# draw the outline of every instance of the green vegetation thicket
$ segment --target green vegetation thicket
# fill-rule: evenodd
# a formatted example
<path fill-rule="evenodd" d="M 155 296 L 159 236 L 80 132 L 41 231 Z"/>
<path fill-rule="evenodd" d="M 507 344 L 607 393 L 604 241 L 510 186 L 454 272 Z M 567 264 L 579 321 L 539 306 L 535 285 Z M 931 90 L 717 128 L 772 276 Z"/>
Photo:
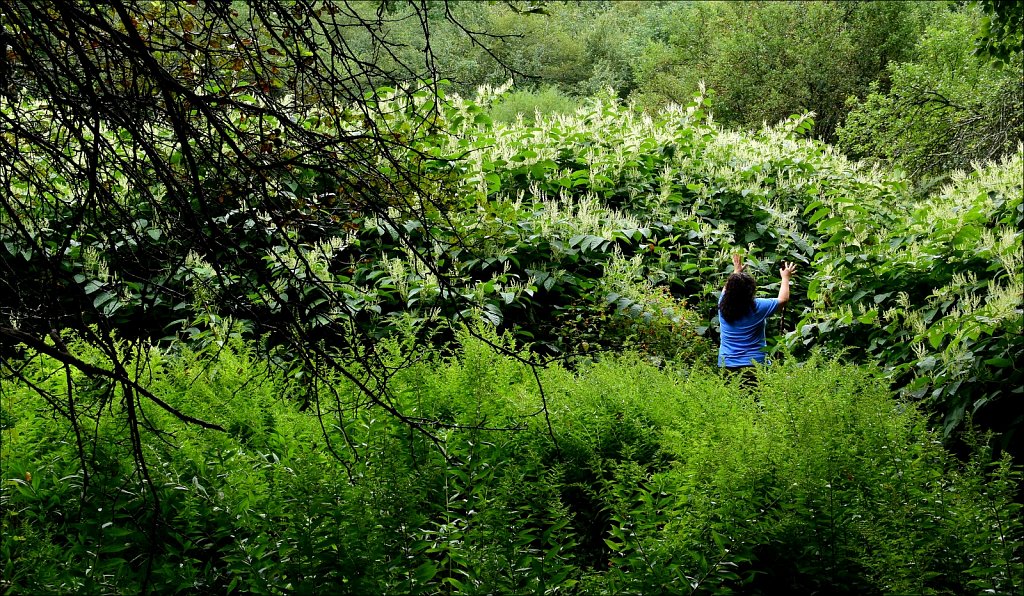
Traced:
<path fill-rule="evenodd" d="M 1021 477 L 1006 458 L 994 461 L 981 441 L 966 462 L 950 456 L 914 406 L 893 399 L 884 380 L 864 369 L 815 358 L 763 370 L 755 394 L 707 369 L 659 368 L 635 357 L 609 358 L 570 371 L 556 364 L 541 371 L 542 396 L 530 367 L 464 332 L 454 355 L 406 354 L 401 341 L 385 342 L 394 364 L 404 362 L 390 385 L 396 405 L 438 421 L 438 446 L 393 418 L 323 403 L 319 412 L 298 410 L 290 380 L 268 368 L 240 340 L 201 351 L 150 352 L 145 368 L 152 392 L 227 429 L 223 434 L 183 425 L 160 408 L 145 406 L 144 454 L 151 468 L 146 483 L 132 473 L 122 451 L 131 438 L 115 390 L 42 355 L 30 359 L 24 374 L 36 386 L 4 384 L 4 408 L 15 415 L 4 427 L 4 539 L 0 547 L 5 591 L 16 593 L 120 593 L 144 585 L 154 592 L 309 593 L 770 593 L 827 589 L 844 593 L 1013 593 L 1023 583 L 1021 506 L 1012 499 Z M 85 473 L 68 420 L 51 416 L 44 396 L 63 393 L 70 382 L 83 417 L 102 407 L 114 410 L 79 440 L 97 466 Z M 71 349 L 92 364 L 110 365 L 99 352 L 67 336 Z M 323 380 L 341 395 L 359 391 L 341 376 Z M 483 334 L 491 342 L 511 347 L 510 339 Z"/>
<path fill-rule="evenodd" d="M 1024 588 L 1024 534 L 1019 503 L 1024 345 L 1024 147 L 1021 143 L 1020 54 L 1000 5 L 806 3 L 704 4 L 676 3 L 285 3 L 267 0 L 229 7 L 168 3 L 95 5 L 65 0 L 53 3 L 0 2 L 9 48 L 0 84 L 0 520 L 0 592 L 57 593 L 185 592 L 512 593 L 1013 593 Z M 767 293 L 776 292 L 781 261 L 800 263 L 793 300 L 769 331 L 774 361 L 751 390 L 715 371 L 717 293 L 738 250 Z M 540 91 L 507 87 L 507 71 L 545 69 Z M 936 101 L 932 89 L 950 103 L 925 119 L 909 109 Z M 722 75 L 714 90 L 697 83 L 698 64 Z M 545 37 L 578 50 L 551 55 L 536 42 Z M 437 79 L 457 66 L 469 73 L 446 85 Z M 991 18 L 979 42 L 969 36 L 985 13 Z M 757 46 L 772 56 L 762 63 L 748 58 Z M 829 54 L 848 62 L 810 65 Z M 613 36 L 618 21 L 637 29 Z"/>

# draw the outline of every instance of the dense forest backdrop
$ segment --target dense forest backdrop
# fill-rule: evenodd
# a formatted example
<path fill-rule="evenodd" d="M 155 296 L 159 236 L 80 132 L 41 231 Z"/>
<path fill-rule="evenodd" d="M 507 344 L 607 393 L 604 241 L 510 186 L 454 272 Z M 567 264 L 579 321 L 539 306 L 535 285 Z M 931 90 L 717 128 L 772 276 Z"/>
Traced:
<path fill-rule="evenodd" d="M 235 592 L 450 593 L 1016 593 L 1024 586 L 1024 523 L 1021 519 L 1024 280 L 1022 4 L 1011 2 L 445 2 L 270 0 L 170 3 L 0 0 L 0 497 L 0 591 L 7 593 Z M 799 263 L 793 301 L 769 326 L 772 359 L 753 388 L 717 371 L 717 295 L 738 251 L 767 293 L 776 292 L 781 261 Z"/>

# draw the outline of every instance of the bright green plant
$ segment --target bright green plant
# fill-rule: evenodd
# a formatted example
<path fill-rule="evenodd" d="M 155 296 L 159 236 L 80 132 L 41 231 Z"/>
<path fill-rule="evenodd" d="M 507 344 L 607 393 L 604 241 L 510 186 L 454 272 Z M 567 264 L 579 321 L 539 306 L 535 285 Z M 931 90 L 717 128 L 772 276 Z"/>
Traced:
<path fill-rule="evenodd" d="M 820 344 L 878 360 L 907 395 L 925 399 L 935 411 L 942 414 L 946 435 L 956 431 L 967 413 L 986 426 L 1003 432 L 1002 445 L 1012 443 L 1021 421 L 1015 407 L 1021 372 L 1012 364 L 1020 357 L 1022 314 L 1019 301 L 1024 276 L 1020 240 L 1022 190 L 1020 178 L 1021 158 L 1019 154 L 971 173 L 958 174 L 942 191 L 884 227 L 849 230 L 836 228 L 815 259 L 818 272 L 807 289 L 814 303 L 793 340 Z"/>
<path fill-rule="evenodd" d="M 83 440 L 85 468 L 75 441 L 39 441 L 69 428 L 67 421 L 42 415 L 41 389 L 58 402 L 69 399 L 62 366 L 47 357 L 26 353 L 25 381 L 5 376 L 4 407 L 17 414 L 2 443 L 3 579 L 8 589 L 28 592 L 219 591 L 243 593 L 296 591 L 437 593 L 546 592 L 766 592 L 840 586 L 859 591 L 1013 592 L 1022 585 L 1022 527 L 1013 495 L 1021 474 L 1006 458 L 996 461 L 982 439 L 964 464 L 945 451 L 913 406 L 895 400 L 875 371 L 818 360 L 786 362 L 761 371 L 755 394 L 709 370 L 649 365 L 641 355 L 578 363 L 574 372 L 554 364 L 538 371 L 542 386 L 524 360 L 495 353 L 489 342 L 517 351 L 510 338 L 479 327 L 461 331 L 456 355 L 424 355 L 392 378 L 392 404 L 410 416 L 437 421 L 423 434 L 370 407 L 354 410 L 322 402 L 315 412 L 281 396 L 292 385 L 284 370 L 260 367 L 253 348 L 236 339 L 200 352 L 151 352 L 142 370 L 147 388 L 179 408 L 189 406 L 227 431 L 213 432 L 188 426 L 149 404 L 134 406 L 146 418 L 144 452 L 150 482 L 143 481 L 120 442 L 130 440 L 122 395 L 74 374 L 70 383 L 82 415 L 94 420 L 99 399 L 108 412 Z M 106 358 L 72 337 L 63 338 L 78 356 L 101 366 Z M 346 379 L 322 379 L 341 395 L 355 391 Z M 389 358 L 407 358 L 405 339 L 393 338 Z"/>

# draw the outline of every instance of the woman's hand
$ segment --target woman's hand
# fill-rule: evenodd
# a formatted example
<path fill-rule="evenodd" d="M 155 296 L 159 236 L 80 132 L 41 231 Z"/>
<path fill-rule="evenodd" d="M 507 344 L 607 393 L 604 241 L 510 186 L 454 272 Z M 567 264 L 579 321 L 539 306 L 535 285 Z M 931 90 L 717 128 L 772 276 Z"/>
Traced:
<path fill-rule="evenodd" d="M 777 300 L 780 306 L 788 303 L 790 296 L 790 278 L 795 273 L 796 267 L 796 263 L 787 262 L 783 262 L 783 266 L 780 270 L 781 283 Z"/>
<path fill-rule="evenodd" d="M 732 254 L 734 273 L 741 273 L 744 269 L 746 265 L 742 261 L 742 257 L 739 253 Z"/>

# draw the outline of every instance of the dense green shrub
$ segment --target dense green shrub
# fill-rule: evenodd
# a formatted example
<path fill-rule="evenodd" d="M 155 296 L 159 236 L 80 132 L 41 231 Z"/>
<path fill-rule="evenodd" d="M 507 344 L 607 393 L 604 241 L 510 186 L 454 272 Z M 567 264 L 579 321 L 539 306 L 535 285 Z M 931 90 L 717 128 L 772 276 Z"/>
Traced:
<path fill-rule="evenodd" d="M 532 122 L 537 115 L 546 116 L 564 113 L 572 113 L 578 106 L 578 100 L 564 95 L 554 87 L 547 87 L 536 91 L 516 90 L 503 95 L 501 99 L 492 105 L 489 111 L 491 118 L 498 122 L 514 122 L 521 117 L 526 122 Z"/>
<path fill-rule="evenodd" d="M 66 371 L 47 357 L 28 354 L 22 372 L 33 385 L 5 376 L 0 397 L 9 422 L 2 431 L 2 580 L 7 591 L 23 592 L 112 593 L 148 589 L 160 592 L 505 593 L 768 593 L 836 588 L 851 592 L 914 593 L 1012 592 L 1022 586 L 1022 522 L 1012 497 L 1021 476 L 1006 460 L 992 462 L 983 441 L 965 465 L 946 452 L 912 405 L 894 400 L 882 379 L 865 368 L 791 359 L 762 371 L 754 394 L 708 369 L 655 368 L 632 356 L 577 363 L 575 372 L 556 365 L 539 370 L 543 395 L 529 366 L 462 332 L 457 356 L 427 355 L 392 378 L 392 404 L 407 416 L 443 421 L 418 431 L 375 409 L 341 410 L 326 400 L 303 412 L 289 396 L 285 376 L 258 363 L 251 348 L 236 342 L 200 353 L 151 352 L 138 364 L 153 394 L 227 428 L 220 433 L 185 425 L 143 401 L 130 406 L 122 392 L 72 373 L 73 400 L 90 433 L 80 436 L 87 466 L 80 467 L 78 440 L 63 419 L 51 417 L 44 397 L 68 405 Z M 133 408 L 143 424 L 144 476 L 132 459 L 126 420 Z M 78 357 L 100 363 L 101 355 L 66 337 Z M 323 379 L 341 394 L 353 389 L 340 379 Z M 479 328 L 488 341 L 514 345 Z M 404 358 L 399 341 L 387 348 Z"/>
<path fill-rule="evenodd" d="M 671 102 L 684 103 L 701 81 L 720 93 L 716 112 L 723 123 L 748 129 L 782 120 L 795 113 L 816 112 L 815 138 L 833 142 L 836 128 L 847 116 L 846 98 L 866 96 L 870 83 L 883 77 L 886 63 L 905 57 L 927 22 L 944 9 L 936 3 L 902 2 L 840 3 L 803 2 L 677 3 L 675 13 L 665 25 L 665 35 L 649 38 L 631 63 L 635 86 L 632 97 L 649 110 Z"/>
<path fill-rule="evenodd" d="M 1000 443 L 1021 445 L 1020 428 L 1024 418 L 1018 406 L 1024 378 L 1016 365 L 1022 357 L 1021 329 L 1024 322 L 1021 299 L 1024 290 L 1024 249 L 1021 244 L 1024 215 L 1021 174 L 1024 164 L 1021 151 L 969 173 L 956 173 L 948 186 L 904 211 L 892 213 L 889 224 L 852 229 L 829 219 L 819 221 L 819 232 L 833 234 L 816 253 L 813 276 L 806 291 L 814 303 L 791 340 L 817 344 L 879 362 L 906 395 L 927 400 L 931 410 L 940 413 L 946 435 L 958 430 L 966 415 L 1003 434 Z"/>

